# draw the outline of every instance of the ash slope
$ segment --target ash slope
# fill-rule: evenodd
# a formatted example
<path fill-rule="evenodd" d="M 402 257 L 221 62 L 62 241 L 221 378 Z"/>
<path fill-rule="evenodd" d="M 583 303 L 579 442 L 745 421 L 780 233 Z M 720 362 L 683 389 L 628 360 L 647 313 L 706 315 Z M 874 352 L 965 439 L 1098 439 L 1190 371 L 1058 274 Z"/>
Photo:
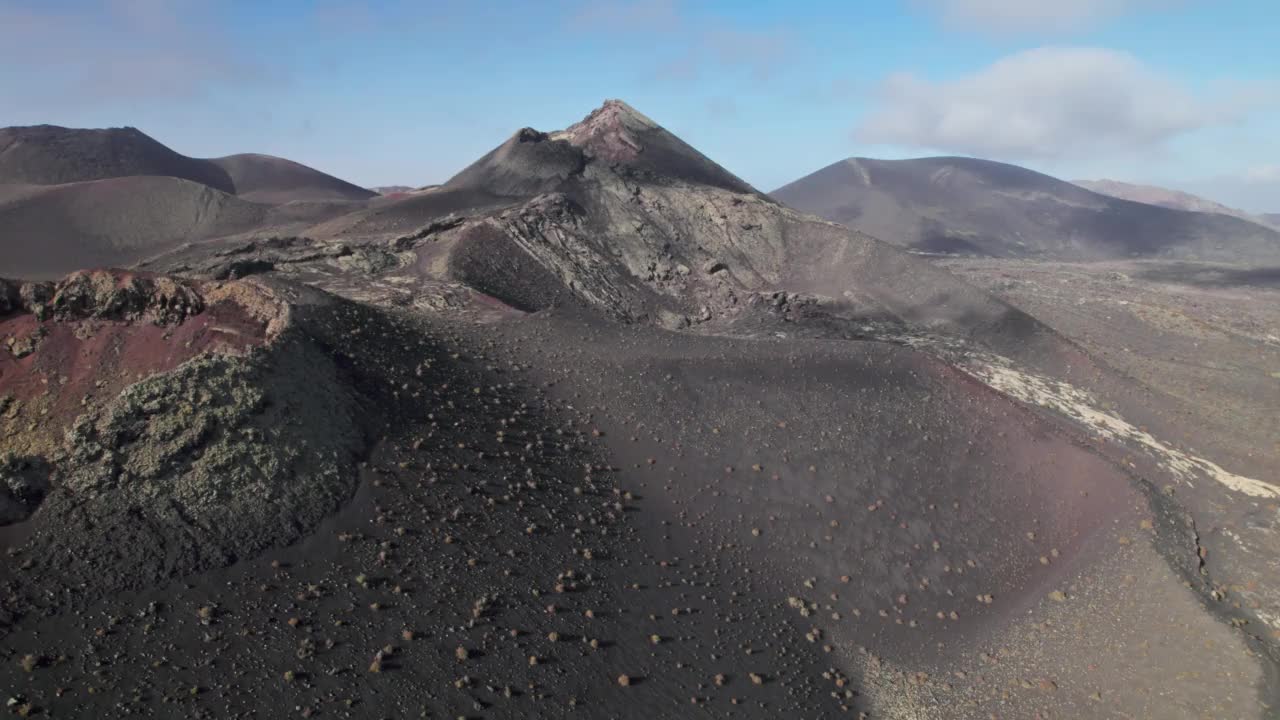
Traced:
<path fill-rule="evenodd" d="M 138 176 L 47 186 L 0 186 L 0 232 L 4 256 L 0 259 L 0 273 L 12 277 L 52 279 L 79 268 L 127 266 L 184 242 L 245 232 L 264 226 L 271 214 L 267 207 L 245 201 L 205 185 L 174 177 Z"/>
<path fill-rule="evenodd" d="M 1170 209 L 1110 197 L 1016 166 L 970 158 L 940 157 L 893 161 L 852 158 L 831 165 L 772 192 L 774 198 L 800 210 L 814 213 L 918 252 L 976 256 L 1080 260 L 1141 257 L 1263 263 L 1280 263 L 1280 231 L 1235 217 Z"/>
<path fill-rule="evenodd" d="M 236 195 L 250 201 L 275 205 L 291 202 L 329 202 L 334 201 L 363 202 L 378 195 L 374 192 L 290 160 L 263 154 L 239 154 L 210 160 L 207 162 L 224 170 L 231 180 Z"/>

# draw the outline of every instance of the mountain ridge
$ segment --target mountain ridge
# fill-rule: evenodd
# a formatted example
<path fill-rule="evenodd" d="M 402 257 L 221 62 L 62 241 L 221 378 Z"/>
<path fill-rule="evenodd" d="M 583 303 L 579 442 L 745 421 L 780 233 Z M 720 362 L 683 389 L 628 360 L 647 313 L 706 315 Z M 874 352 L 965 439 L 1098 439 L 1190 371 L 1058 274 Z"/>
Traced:
<path fill-rule="evenodd" d="M 1234 216 L 1246 221 L 1274 227 L 1274 219 L 1268 219 L 1266 215 L 1257 215 L 1210 200 L 1188 192 L 1157 186 L 1106 179 L 1096 180 L 1073 180 L 1072 183 L 1098 193 L 1126 200 L 1176 209 Z"/>
<path fill-rule="evenodd" d="M 78 129 L 51 125 L 0 127 L 0 184 L 54 185 L 131 176 L 170 176 L 197 182 L 229 194 L 236 194 L 232 180 L 225 170 L 207 161 L 182 155 L 133 127 L 98 129 Z"/>
<path fill-rule="evenodd" d="M 902 160 L 846 158 L 771 192 L 770 196 L 799 210 L 847 224 L 910 250 L 928 253 L 1077 260 L 1146 257 L 1242 262 L 1280 262 L 1280 231 L 1233 217 L 1171 209 L 1113 198 L 1020 166 L 967 157 L 933 157 Z"/>
<path fill-rule="evenodd" d="M 136 176 L 169 176 L 200 183 L 225 193 L 275 205 L 297 200 L 316 201 L 341 200 L 362 201 L 374 197 L 375 193 L 291 160 L 258 153 L 245 153 L 216 158 L 194 158 L 179 153 L 134 127 L 86 129 L 49 125 L 0 127 L 0 184 L 29 185 L 55 185 Z"/>

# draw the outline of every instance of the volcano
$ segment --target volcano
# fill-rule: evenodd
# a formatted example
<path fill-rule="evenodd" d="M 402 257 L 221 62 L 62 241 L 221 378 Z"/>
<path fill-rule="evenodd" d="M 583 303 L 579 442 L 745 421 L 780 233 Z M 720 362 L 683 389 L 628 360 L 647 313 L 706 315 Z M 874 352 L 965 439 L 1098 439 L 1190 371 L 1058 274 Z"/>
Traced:
<path fill-rule="evenodd" d="M 377 194 L 297 163 L 268 155 L 247 154 L 209 160 L 183 156 L 133 127 L 89 130 L 47 126 L 0 128 L 0 226 L 5 234 L 0 274 L 50 280 L 76 269 L 130 265 L 185 243 L 240 234 L 287 233 L 356 209 Z"/>
<path fill-rule="evenodd" d="M 1243 452 L 1229 442 L 1178 443 L 1191 421 L 1181 400 L 1140 384 L 1028 312 L 893 244 L 787 207 L 753 188 L 623 102 L 612 100 L 561 132 L 522 129 L 442 185 L 360 206 L 286 234 L 222 233 L 157 252 L 136 267 L 0 284 L 0 429 L 4 430 L 5 597 L 2 677 L 26 711 L 102 716 L 120 707 L 194 717 L 272 711 L 320 716 L 717 717 L 1262 716 L 1275 701 L 1275 638 L 1266 634 L 1280 590 L 1266 564 L 1275 534 L 1240 532 L 1238 544 L 1209 544 L 1202 527 L 1241 527 L 1279 501 L 1271 454 Z"/>
<path fill-rule="evenodd" d="M 1142 258 L 1280 264 L 1280 231 L 1263 223 L 1231 215 L 1165 207 L 1111 196 L 1014 165 L 973 158 L 938 157 L 901 160 L 851 158 L 831 165 L 774 191 L 771 196 L 787 205 L 841 223 L 919 253 L 960 256 L 1062 260 L 1092 260 Z"/>

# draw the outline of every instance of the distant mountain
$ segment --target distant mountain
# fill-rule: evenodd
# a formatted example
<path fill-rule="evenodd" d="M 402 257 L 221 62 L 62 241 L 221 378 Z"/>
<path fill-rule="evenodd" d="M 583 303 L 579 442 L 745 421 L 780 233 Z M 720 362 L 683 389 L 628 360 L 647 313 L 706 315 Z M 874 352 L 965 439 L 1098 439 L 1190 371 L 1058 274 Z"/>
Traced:
<path fill-rule="evenodd" d="M 845 159 L 774 191 L 772 197 L 802 211 L 813 213 L 918 252 L 1003 257 L 1053 258 L 1075 260 L 1138 257 L 1158 257 L 1209 260 L 1280 262 L 1280 231 L 1228 215 L 1178 210 L 1119 199 L 1017 166 L 973 158 L 937 157 L 906 160 Z"/>
<path fill-rule="evenodd" d="M 0 185 L 0 276 L 47 279 L 77 268 L 119 267 L 135 263 L 151 254 L 186 241 L 245 232 L 264 223 L 270 209 L 189 180 L 174 177 L 138 176 L 45 186 Z"/>
<path fill-rule="evenodd" d="M 213 159 L 200 159 L 184 156 L 134 128 L 80 129 L 43 125 L 41 126 L 0 128 L 0 184 L 53 185 L 135 176 L 159 176 L 186 179 L 250 201 L 274 204 L 296 201 L 363 201 L 375 196 L 373 192 L 295 162 L 267 155 L 245 154 Z"/>
<path fill-rule="evenodd" d="M 400 185 L 393 185 L 389 186 L 376 186 L 368 189 L 371 191 L 380 195 L 388 195 L 409 193 L 414 191 L 415 187 Z"/>
<path fill-rule="evenodd" d="M 248 200 L 271 204 L 280 204 L 296 201 L 362 201 L 375 197 L 376 193 L 293 161 L 268 155 L 256 154 L 238 154 L 209 161 L 224 170 L 230 177 L 237 195 Z"/>
<path fill-rule="evenodd" d="M 1280 213 L 1263 213 L 1261 217 L 1271 223 L 1276 225 L 1280 225 Z"/>
<path fill-rule="evenodd" d="M 76 129 L 46 126 L 0 128 L 0 275 L 46 278 L 84 267 L 127 265 L 186 242 L 250 232 L 297 229 L 361 207 L 376 194 L 298 163 L 265 155 L 236 155 L 215 159 L 199 159 L 183 156 L 134 128 Z"/>
<path fill-rule="evenodd" d="M 1250 222 L 1271 224 L 1264 216 L 1253 215 L 1244 211 L 1221 204 L 1187 192 L 1154 186 L 1103 179 L 1101 180 L 1076 180 L 1072 183 L 1091 191 L 1121 199 L 1166 207 L 1172 209 L 1228 215 L 1240 218 Z"/>
<path fill-rule="evenodd" d="M 190 180 L 229 194 L 236 194 L 233 181 L 226 170 L 210 162 L 181 155 L 134 128 L 74 129 L 48 125 L 0 128 L 0 184 L 52 185 L 131 176 L 167 176 Z"/>

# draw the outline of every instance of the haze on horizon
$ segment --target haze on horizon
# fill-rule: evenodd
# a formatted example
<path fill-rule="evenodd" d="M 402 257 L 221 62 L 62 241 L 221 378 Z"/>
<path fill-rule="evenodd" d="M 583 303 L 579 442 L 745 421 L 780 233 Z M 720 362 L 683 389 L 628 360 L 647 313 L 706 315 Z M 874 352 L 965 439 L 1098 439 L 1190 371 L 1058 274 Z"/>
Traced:
<path fill-rule="evenodd" d="M 943 154 L 969 155 L 1014 163 L 1064 178 L 1106 178 L 1174 187 L 1253 212 L 1280 211 L 1280 115 L 1276 114 L 1280 63 L 1273 50 L 1276 9 L 1264 0 L 1100 0 L 1057 6 L 1002 0 L 923 0 L 853 5 L 825 0 L 804 5 L 663 0 L 560 0 L 533 14 L 506 0 L 466 3 L 336 0 L 206 4 L 187 0 L 56 0 L 42 4 L 0 1 L 0 125 L 52 123 L 75 127 L 134 126 L 188 155 L 209 157 L 252 151 L 287 157 L 366 186 L 439 183 L 524 124 L 547 130 L 565 126 L 607 97 L 621 97 L 766 192 L 846 156 L 896 158 Z"/>

